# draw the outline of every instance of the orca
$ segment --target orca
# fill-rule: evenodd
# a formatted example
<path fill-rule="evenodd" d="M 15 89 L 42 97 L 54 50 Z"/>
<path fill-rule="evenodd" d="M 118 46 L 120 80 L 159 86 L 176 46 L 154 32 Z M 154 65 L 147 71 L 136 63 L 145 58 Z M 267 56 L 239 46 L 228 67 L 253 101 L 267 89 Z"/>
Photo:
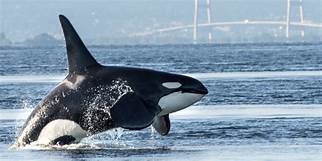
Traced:
<path fill-rule="evenodd" d="M 148 69 L 114 66 L 103 66 L 97 62 L 86 47 L 70 22 L 65 16 L 59 15 L 60 22 L 63 30 L 67 50 L 68 66 L 68 74 L 65 79 L 61 82 L 46 96 L 42 100 L 35 108 L 26 121 L 15 143 L 18 147 L 30 144 L 51 145 L 64 145 L 78 142 L 83 138 L 111 129 L 119 127 L 132 130 L 139 130 L 152 125 L 159 134 L 164 135 L 168 135 L 170 128 L 170 123 L 169 114 L 183 109 L 195 103 L 208 93 L 207 88 L 199 81 L 191 77 Z"/>

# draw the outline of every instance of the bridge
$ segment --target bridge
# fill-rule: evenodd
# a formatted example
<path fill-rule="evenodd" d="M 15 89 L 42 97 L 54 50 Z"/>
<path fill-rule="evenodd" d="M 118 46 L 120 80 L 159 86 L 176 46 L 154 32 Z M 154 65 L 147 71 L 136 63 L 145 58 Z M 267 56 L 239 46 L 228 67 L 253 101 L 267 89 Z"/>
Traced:
<path fill-rule="evenodd" d="M 155 34 L 159 33 L 170 32 L 181 30 L 192 29 L 193 33 L 192 38 L 194 42 L 197 42 L 198 36 L 198 31 L 200 27 L 216 27 L 231 26 L 252 25 L 275 26 L 281 27 L 281 26 L 285 28 L 285 37 L 288 38 L 290 37 L 290 27 L 296 27 L 301 29 L 306 28 L 315 28 L 322 29 L 322 23 L 317 23 L 309 21 L 304 21 L 304 17 L 303 6 L 302 7 L 303 0 L 286 0 L 287 5 L 286 12 L 286 19 L 283 21 L 254 21 L 247 19 L 241 21 L 237 21 L 217 22 L 212 21 L 211 8 L 211 0 L 206 0 L 206 6 L 207 22 L 203 23 L 199 23 L 199 0 L 194 0 L 194 13 L 193 22 L 192 24 L 170 27 L 166 28 L 156 29 L 149 31 L 134 34 L 130 36 L 146 36 Z M 299 16 L 299 21 L 290 21 L 292 7 L 293 8 L 298 8 Z M 208 32 L 208 41 L 211 42 L 213 38 L 212 32 Z M 303 37 L 306 35 L 302 29 L 301 36 Z"/>

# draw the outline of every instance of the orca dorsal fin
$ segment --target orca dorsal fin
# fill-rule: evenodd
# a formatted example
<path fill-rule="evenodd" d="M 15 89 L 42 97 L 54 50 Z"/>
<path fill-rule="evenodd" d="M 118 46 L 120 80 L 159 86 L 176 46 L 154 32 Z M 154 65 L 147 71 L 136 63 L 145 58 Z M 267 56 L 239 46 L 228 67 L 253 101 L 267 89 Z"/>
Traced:
<path fill-rule="evenodd" d="M 80 74 L 86 72 L 89 67 L 100 66 L 101 66 L 94 58 L 88 50 L 79 36 L 74 28 L 70 22 L 65 16 L 61 15 L 59 15 L 60 22 L 62 27 L 65 39 L 66 44 L 68 61 L 69 67 L 69 73 L 73 73 Z"/>

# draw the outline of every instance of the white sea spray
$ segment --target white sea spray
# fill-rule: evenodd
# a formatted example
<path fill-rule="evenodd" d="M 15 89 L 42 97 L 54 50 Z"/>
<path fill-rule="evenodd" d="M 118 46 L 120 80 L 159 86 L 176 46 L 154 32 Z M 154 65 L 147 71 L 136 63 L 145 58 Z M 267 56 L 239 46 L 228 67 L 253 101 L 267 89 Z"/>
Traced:
<path fill-rule="evenodd" d="M 111 81 L 113 82 L 109 85 L 101 85 L 94 88 L 89 89 L 87 93 L 95 93 L 95 96 L 91 95 L 90 96 L 89 94 L 84 103 L 88 105 L 84 113 L 84 118 L 88 125 L 87 124 L 89 131 L 95 131 L 97 127 L 98 124 L 103 122 L 107 122 L 112 119 L 111 118 L 110 110 L 119 99 L 125 94 L 129 92 L 133 92 L 132 88 L 130 87 L 126 81 L 119 79 L 118 79 Z"/>
<path fill-rule="evenodd" d="M 30 99 L 22 99 L 21 107 L 23 111 L 23 112 L 28 111 L 29 114 L 30 112 L 33 108 L 33 106 Z M 14 126 L 15 132 L 15 137 L 16 139 L 19 135 L 21 131 L 21 129 L 23 125 L 24 120 L 17 119 L 16 121 L 15 119 L 15 128 Z M 11 149 L 16 148 L 16 144 L 14 142 L 13 145 L 9 148 Z"/>

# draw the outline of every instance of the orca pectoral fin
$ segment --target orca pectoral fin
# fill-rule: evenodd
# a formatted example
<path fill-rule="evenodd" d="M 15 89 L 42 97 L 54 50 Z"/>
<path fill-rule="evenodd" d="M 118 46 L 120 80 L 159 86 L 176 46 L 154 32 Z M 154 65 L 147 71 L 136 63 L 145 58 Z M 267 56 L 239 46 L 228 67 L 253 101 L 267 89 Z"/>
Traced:
<path fill-rule="evenodd" d="M 161 135 L 164 136 L 168 134 L 169 133 L 171 124 L 170 123 L 169 114 L 161 116 L 157 116 L 155 117 L 152 125 L 155 130 Z"/>
<path fill-rule="evenodd" d="M 111 116 L 116 127 L 121 127 L 123 128 L 135 130 L 142 129 L 149 126 L 152 122 L 155 115 L 150 111 L 149 111 L 141 98 L 134 93 L 133 92 L 129 92 L 121 97 L 111 109 L 110 112 L 111 112 Z"/>

